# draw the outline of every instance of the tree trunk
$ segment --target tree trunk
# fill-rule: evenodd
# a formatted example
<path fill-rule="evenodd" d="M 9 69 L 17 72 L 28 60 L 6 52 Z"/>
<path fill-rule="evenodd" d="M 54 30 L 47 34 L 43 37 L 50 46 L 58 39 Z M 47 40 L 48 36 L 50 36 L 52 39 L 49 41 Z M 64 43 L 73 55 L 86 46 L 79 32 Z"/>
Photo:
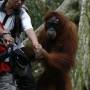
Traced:
<path fill-rule="evenodd" d="M 90 61 L 90 46 L 89 48 L 90 40 L 90 27 L 89 23 L 90 25 L 89 21 L 88 12 L 90 12 L 90 11 L 88 11 L 90 8 L 90 1 L 88 0 L 82 0 L 81 8 L 80 13 L 79 27 L 78 30 L 79 43 L 78 45 L 77 60 L 77 67 L 75 71 L 74 76 L 73 78 L 76 83 L 75 85 L 74 83 L 74 89 L 77 90 L 90 90 L 89 85 L 89 74 L 90 74 L 89 70 L 90 66 L 89 67 Z"/>

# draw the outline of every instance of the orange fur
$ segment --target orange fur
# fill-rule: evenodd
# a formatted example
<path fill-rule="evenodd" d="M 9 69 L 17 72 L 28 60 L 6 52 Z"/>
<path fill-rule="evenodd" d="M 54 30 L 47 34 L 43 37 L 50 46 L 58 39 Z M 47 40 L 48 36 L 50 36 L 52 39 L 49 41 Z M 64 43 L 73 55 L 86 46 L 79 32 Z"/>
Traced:
<path fill-rule="evenodd" d="M 68 74 L 74 65 L 75 63 L 75 58 L 77 47 L 77 29 L 74 23 L 73 23 L 66 17 L 62 14 L 60 12 L 60 14 L 56 12 L 50 12 L 50 13 L 46 15 L 45 19 L 45 23 L 53 16 L 54 16 L 58 17 L 60 21 L 59 24 L 61 25 L 59 25 L 56 38 L 52 41 L 48 42 L 47 36 L 46 31 L 47 33 L 46 23 L 44 28 L 45 29 L 43 29 L 38 38 L 40 43 L 41 43 L 43 47 L 46 51 L 48 53 L 47 57 L 49 58 L 45 59 L 47 58 L 43 59 L 46 61 L 44 61 L 45 65 L 45 71 L 41 77 L 39 78 L 37 86 L 38 88 L 38 90 L 72 90 L 72 87 L 71 82 L 69 76 L 69 74 Z"/>

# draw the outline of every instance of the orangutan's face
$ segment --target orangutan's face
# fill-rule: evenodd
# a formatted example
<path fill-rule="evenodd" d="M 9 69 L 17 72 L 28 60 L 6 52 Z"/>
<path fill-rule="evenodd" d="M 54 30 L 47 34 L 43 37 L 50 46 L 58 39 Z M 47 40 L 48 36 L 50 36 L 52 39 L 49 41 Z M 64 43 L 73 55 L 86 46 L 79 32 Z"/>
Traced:
<path fill-rule="evenodd" d="M 56 16 L 52 16 L 54 17 L 49 18 L 47 22 L 46 23 L 47 34 L 49 38 L 50 37 L 52 39 L 54 39 L 56 37 L 56 33 L 60 24 L 59 25 L 59 20 Z"/>

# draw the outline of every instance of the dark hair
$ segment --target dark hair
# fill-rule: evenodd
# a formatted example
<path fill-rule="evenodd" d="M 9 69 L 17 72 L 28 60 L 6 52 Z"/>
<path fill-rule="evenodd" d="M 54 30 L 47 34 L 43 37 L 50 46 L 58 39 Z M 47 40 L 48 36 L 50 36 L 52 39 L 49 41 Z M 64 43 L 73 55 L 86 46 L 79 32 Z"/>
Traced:
<path fill-rule="evenodd" d="M 1 6 L 0 9 L 0 11 L 4 11 L 5 5 L 6 4 L 8 0 L 4 0 L 4 1 Z"/>

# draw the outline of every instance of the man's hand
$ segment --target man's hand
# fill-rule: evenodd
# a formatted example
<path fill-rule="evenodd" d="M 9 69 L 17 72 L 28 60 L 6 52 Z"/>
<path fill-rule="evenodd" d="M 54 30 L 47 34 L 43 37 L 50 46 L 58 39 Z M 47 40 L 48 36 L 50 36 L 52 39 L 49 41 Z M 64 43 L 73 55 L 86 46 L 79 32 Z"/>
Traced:
<path fill-rule="evenodd" d="M 38 50 L 42 48 L 41 44 L 37 43 L 34 43 L 33 46 L 35 50 L 40 51 Z"/>
<path fill-rule="evenodd" d="M 42 47 L 41 44 L 37 43 L 35 43 L 34 42 L 33 47 L 35 54 L 35 58 L 38 59 L 41 57 L 42 57 L 42 55 L 41 51 Z"/>
<path fill-rule="evenodd" d="M 36 49 L 35 52 L 36 59 L 44 59 L 42 58 L 48 59 L 48 55 L 49 55 L 47 51 L 41 47 L 40 47 Z"/>

